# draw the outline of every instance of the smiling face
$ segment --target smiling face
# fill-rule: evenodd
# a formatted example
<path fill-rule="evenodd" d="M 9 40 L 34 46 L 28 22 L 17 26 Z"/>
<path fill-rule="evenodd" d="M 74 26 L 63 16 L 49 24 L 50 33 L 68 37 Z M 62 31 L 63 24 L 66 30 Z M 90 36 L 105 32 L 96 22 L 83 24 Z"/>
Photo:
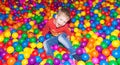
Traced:
<path fill-rule="evenodd" d="M 56 27 L 61 27 L 65 25 L 69 20 L 70 19 L 69 16 L 67 16 L 64 12 L 60 11 L 59 11 L 55 18 L 55 23 Z"/>

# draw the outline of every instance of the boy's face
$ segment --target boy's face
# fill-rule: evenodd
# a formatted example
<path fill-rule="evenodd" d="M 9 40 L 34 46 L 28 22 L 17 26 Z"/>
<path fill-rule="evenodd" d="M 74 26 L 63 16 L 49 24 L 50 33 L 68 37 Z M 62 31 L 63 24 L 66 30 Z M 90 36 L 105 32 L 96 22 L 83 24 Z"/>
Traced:
<path fill-rule="evenodd" d="M 58 14 L 57 14 L 55 19 L 56 27 L 60 27 L 65 25 L 69 20 L 70 18 L 63 12 L 59 11 Z"/>

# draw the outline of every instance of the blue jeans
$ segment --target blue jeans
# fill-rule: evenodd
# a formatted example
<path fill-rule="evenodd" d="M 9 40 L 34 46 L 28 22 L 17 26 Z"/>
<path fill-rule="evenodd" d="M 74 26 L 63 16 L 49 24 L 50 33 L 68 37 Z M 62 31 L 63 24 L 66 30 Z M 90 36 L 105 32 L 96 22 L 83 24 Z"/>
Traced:
<path fill-rule="evenodd" d="M 52 45 L 59 44 L 59 42 L 66 48 L 71 52 L 69 53 L 73 55 L 74 53 L 75 55 L 75 50 L 72 46 L 72 45 L 68 39 L 67 40 L 67 36 L 66 33 L 63 33 L 59 35 L 46 40 L 43 42 L 45 51 L 46 51 L 47 55 L 49 55 L 53 56 L 53 53 L 51 47 Z"/>

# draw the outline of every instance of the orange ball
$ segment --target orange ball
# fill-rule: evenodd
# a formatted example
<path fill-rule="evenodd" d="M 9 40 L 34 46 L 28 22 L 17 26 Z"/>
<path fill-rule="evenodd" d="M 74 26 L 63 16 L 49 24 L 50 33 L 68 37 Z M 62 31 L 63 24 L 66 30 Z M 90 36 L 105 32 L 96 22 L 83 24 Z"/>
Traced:
<path fill-rule="evenodd" d="M 95 39 L 94 38 L 90 38 L 89 41 L 89 42 L 94 43 Z"/>
<path fill-rule="evenodd" d="M 30 32 L 28 34 L 28 38 L 30 38 L 34 36 L 34 33 Z"/>
<path fill-rule="evenodd" d="M 99 54 L 97 50 L 93 50 L 91 53 L 92 57 L 98 57 Z"/>
<path fill-rule="evenodd" d="M 94 48 L 94 44 L 90 42 L 89 43 L 88 41 L 87 48 L 91 49 Z"/>
<path fill-rule="evenodd" d="M 13 57 L 11 57 L 7 60 L 7 64 L 10 65 L 14 65 L 14 64 L 16 61 L 17 60 Z"/>
<path fill-rule="evenodd" d="M 108 49 L 103 49 L 102 52 L 102 54 L 106 56 L 106 57 L 110 55 L 110 50 Z"/>
<path fill-rule="evenodd" d="M 88 32 L 86 30 L 81 33 L 84 35 L 86 35 Z"/>

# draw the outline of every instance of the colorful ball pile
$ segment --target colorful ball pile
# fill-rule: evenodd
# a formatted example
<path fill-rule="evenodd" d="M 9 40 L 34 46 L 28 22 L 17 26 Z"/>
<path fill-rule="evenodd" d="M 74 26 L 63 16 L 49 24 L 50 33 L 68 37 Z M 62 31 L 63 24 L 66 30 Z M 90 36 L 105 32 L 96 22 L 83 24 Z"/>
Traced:
<path fill-rule="evenodd" d="M 70 0 L 15 0 L 0 0 L 0 65 L 51 65 L 120 65 L 120 0 L 78 0 L 74 1 Z M 70 55 L 68 50 L 62 46 L 58 45 L 53 45 L 52 48 L 54 53 L 54 57 L 48 56 L 46 54 L 43 47 L 43 42 L 47 39 L 52 37 L 53 36 L 49 33 L 45 36 L 42 35 L 42 29 L 49 19 L 54 18 L 58 10 L 63 7 L 64 8 L 68 8 L 70 11 L 71 19 L 69 25 L 73 34 L 70 39 L 72 45 L 76 50 L 76 54 L 78 54 L 81 58 L 81 60 L 77 62 L 74 61 L 72 55 Z"/>

